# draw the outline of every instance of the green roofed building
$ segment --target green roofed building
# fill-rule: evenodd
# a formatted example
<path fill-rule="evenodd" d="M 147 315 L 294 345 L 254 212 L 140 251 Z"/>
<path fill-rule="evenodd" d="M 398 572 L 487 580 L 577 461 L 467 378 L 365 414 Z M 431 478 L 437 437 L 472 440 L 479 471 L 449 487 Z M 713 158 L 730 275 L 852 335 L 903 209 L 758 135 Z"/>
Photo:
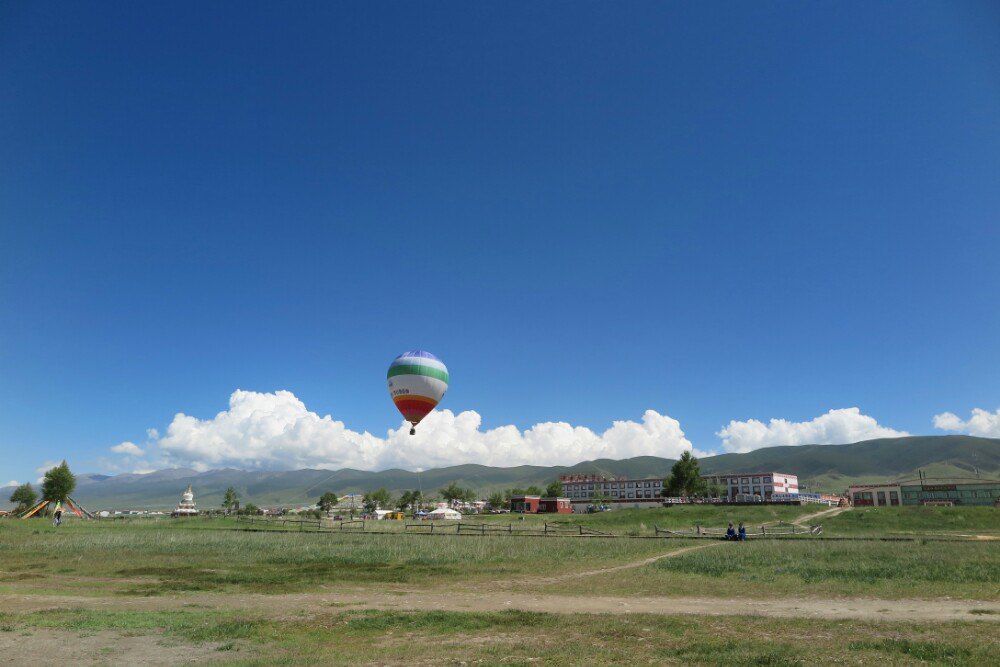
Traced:
<path fill-rule="evenodd" d="M 1000 506 L 1000 480 L 987 480 L 971 478 L 960 479 L 946 478 L 924 478 L 920 479 L 878 484 L 854 485 L 849 488 L 849 495 L 853 506 L 939 505 L 944 506 Z"/>

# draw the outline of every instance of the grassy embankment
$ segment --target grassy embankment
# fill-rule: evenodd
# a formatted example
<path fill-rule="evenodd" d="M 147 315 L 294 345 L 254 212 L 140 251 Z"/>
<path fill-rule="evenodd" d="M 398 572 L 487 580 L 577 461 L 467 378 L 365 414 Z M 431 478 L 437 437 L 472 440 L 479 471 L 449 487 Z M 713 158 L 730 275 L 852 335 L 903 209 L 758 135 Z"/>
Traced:
<path fill-rule="evenodd" d="M 67 641 L 99 632 L 170 637 L 174 641 L 214 645 L 219 663 L 249 665 L 450 663 L 595 665 L 628 664 L 771 665 L 816 664 L 991 664 L 1000 648 L 1000 640 L 988 626 L 971 622 L 924 624 L 874 623 L 745 617 L 683 617 L 640 615 L 542 614 L 510 611 L 490 613 L 396 612 L 336 610 L 297 620 L 275 620 L 253 614 L 198 611 L 160 612 L 53 610 L 34 614 L 0 614 L 0 630 L 31 638 L 36 633 L 66 633 Z"/>
<path fill-rule="evenodd" d="M 924 536 L 973 535 L 1000 536 L 1000 509 L 989 507 L 944 507 L 904 506 L 900 507 L 857 508 L 821 520 L 825 535 L 864 536 Z"/>

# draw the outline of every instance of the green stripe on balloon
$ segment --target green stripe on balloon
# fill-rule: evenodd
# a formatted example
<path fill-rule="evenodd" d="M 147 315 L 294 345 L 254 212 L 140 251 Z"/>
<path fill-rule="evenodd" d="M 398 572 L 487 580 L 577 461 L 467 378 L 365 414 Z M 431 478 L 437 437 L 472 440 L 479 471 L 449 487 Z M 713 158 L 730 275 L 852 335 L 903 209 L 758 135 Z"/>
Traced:
<path fill-rule="evenodd" d="M 391 367 L 388 371 L 387 378 L 403 375 L 420 375 L 435 378 L 444 382 L 449 383 L 449 376 L 447 372 L 432 367 L 419 365 L 400 365 Z"/>

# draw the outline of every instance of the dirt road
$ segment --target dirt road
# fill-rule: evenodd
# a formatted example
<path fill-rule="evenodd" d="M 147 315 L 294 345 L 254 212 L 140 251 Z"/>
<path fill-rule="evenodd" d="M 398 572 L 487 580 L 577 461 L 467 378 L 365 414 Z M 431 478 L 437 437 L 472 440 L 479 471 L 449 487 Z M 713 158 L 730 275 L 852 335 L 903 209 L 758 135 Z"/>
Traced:
<path fill-rule="evenodd" d="M 754 601 L 704 597 L 652 597 L 566 596 L 497 591 L 466 592 L 386 591 L 355 590 L 340 592 L 275 595 L 232 595 L 206 594 L 143 598 L 46 596 L 42 595 L 5 595 L 0 598 L 0 607 L 9 612 L 23 612 L 62 609 L 157 611 L 190 609 L 247 610 L 269 617 L 285 619 L 301 618 L 301 614 L 329 612 L 340 608 L 351 609 L 476 611 L 518 610 L 555 613 L 623 613 L 737 615 L 878 621 L 930 621 L 977 620 L 985 622 L 1000 622 L 1000 603 L 959 600 L 888 600 L 868 598 L 845 599 L 799 598 Z"/>

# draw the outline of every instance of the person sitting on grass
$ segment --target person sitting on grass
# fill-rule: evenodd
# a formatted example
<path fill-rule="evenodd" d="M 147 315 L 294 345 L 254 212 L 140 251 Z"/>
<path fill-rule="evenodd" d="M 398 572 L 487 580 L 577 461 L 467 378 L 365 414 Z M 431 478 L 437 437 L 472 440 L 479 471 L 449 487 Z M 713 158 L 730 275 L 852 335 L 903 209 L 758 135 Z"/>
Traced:
<path fill-rule="evenodd" d="M 734 528 L 732 523 L 730 522 L 725 536 L 725 540 L 730 540 L 735 541 L 737 538 L 737 534 Z"/>
<path fill-rule="evenodd" d="M 742 521 L 739 525 L 738 533 L 738 537 L 739 541 L 746 541 L 746 529 Z"/>

